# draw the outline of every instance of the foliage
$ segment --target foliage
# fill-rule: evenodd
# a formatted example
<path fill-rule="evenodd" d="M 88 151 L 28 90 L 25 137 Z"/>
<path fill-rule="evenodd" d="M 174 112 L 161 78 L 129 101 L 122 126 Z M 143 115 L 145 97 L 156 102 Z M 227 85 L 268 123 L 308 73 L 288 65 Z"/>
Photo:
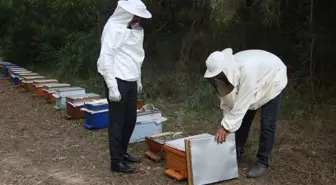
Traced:
<path fill-rule="evenodd" d="M 146 30 L 145 47 L 147 57 L 144 66 L 144 79 L 148 86 L 146 94 L 154 99 L 160 95 L 168 97 L 172 96 L 179 100 L 189 98 L 200 101 L 204 101 L 201 97 L 206 96 L 199 88 L 201 76 L 204 71 L 204 61 L 210 52 L 230 47 L 236 52 L 240 50 L 255 48 L 268 50 L 280 56 L 287 65 L 292 81 L 297 81 L 305 86 L 303 93 L 311 87 L 315 87 L 311 97 L 315 100 L 329 99 L 332 97 L 324 95 L 317 96 L 315 91 L 322 89 L 330 94 L 335 90 L 332 79 L 336 79 L 333 70 L 334 64 L 330 61 L 333 56 L 336 26 L 328 18 L 335 17 L 335 10 L 336 2 L 317 2 L 312 6 L 313 0 L 290 1 L 286 0 L 211 0 L 207 1 L 197 0 L 182 1 L 176 0 L 144 0 L 153 15 L 152 20 L 144 20 L 143 24 Z M 96 61 L 99 54 L 100 35 L 104 25 L 116 6 L 116 1 L 72 0 L 74 1 L 60 0 L 51 1 L 43 0 L 24 0 L 20 1 L 1 1 L 0 8 L 0 20 L 2 26 L 0 30 L 0 41 L 5 59 L 24 65 L 33 65 L 41 68 L 53 70 L 57 69 L 56 74 L 63 80 L 73 78 L 98 82 L 99 76 L 96 70 Z M 163 72 L 160 78 L 157 78 L 158 70 Z M 187 101 L 188 105 L 193 106 L 193 101 Z"/>

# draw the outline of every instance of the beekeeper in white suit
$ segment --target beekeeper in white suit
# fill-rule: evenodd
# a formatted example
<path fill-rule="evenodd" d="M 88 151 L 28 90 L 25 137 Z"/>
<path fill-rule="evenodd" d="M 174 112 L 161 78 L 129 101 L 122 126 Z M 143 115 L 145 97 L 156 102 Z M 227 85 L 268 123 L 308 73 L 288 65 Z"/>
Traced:
<path fill-rule="evenodd" d="M 117 172 L 130 173 L 135 172 L 135 168 L 128 165 L 126 162 L 140 162 L 137 158 L 133 157 L 127 153 L 127 147 L 136 123 L 137 111 L 137 93 L 142 90 L 141 75 L 141 68 L 145 55 L 143 46 L 144 36 L 144 31 L 139 22 L 141 18 L 149 19 L 152 15 L 146 8 L 143 2 L 139 0 L 119 0 L 116 9 L 105 25 L 101 39 L 101 49 L 99 58 L 97 63 L 98 71 L 104 78 L 106 87 L 106 93 L 109 101 L 109 125 L 108 129 L 109 139 L 109 145 L 111 161 L 111 170 Z"/>
<path fill-rule="evenodd" d="M 215 88 L 220 98 L 220 107 L 223 111 L 223 117 L 216 135 L 216 139 L 219 144 L 225 142 L 226 134 L 235 132 L 236 139 L 237 155 L 239 161 L 244 152 L 244 147 L 247 140 L 250 128 L 257 110 L 261 108 L 261 124 L 259 144 L 259 150 L 257 154 L 257 161 L 249 169 L 247 173 L 247 177 L 253 178 L 262 176 L 268 172 L 269 166 L 268 159 L 273 149 L 277 117 L 279 112 L 282 98 L 282 92 L 287 84 L 287 69 L 281 59 L 271 53 L 261 50 L 247 50 L 239 52 L 233 55 L 233 50 L 229 48 L 222 51 L 217 51 L 210 54 L 206 61 L 207 70 L 204 77 L 208 79 Z"/>

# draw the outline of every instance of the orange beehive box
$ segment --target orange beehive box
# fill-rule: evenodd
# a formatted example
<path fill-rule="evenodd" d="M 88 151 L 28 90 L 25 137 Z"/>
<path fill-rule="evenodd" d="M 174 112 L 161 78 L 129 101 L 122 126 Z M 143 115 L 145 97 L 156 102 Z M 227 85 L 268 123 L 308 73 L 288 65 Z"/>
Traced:
<path fill-rule="evenodd" d="M 33 83 L 33 91 L 35 96 L 42 97 L 43 95 L 43 86 L 47 84 L 56 84 L 59 82 L 55 79 L 45 79 L 41 80 L 34 80 Z"/>
<path fill-rule="evenodd" d="M 155 162 L 160 162 L 164 157 L 164 146 L 167 141 L 170 141 L 176 138 L 177 135 L 181 135 L 184 133 L 182 132 L 166 132 L 164 133 L 158 134 L 147 137 L 145 137 L 145 139 L 148 149 L 149 150 L 145 152 L 145 154 L 147 157 Z"/>
<path fill-rule="evenodd" d="M 183 180 L 188 178 L 188 171 L 187 164 L 186 153 L 185 151 L 181 151 L 171 147 L 165 145 L 164 147 L 165 155 L 165 161 L 166 167 L 167 169 L 163 172 L 167 175 L 177 180 Z"/>
<path fill-rule="evenodd" d="M 18 75 L 19 79 L 19 84 L 17 84 L 21 87 L 24 87 L 24 85 L 23 81 L 25 77 L 40 76 L 36 73 L 31 73 L 29 74 L 20 74 Z"/>
<path fill-rule="evenodd" d="M 24 77 L 22 81 L 23 83 L 23 85 L 26 90 L 33 91 L 33 87 L 32 84 L 33 86 L 33 81 L 36 80 L 43 79 L 46 77 L 40 76 L 30 76 L 28 77 Z"/>
<path fill-rule="evenodd" d="M 202 135 L 197 135 L 183 138 L 170 141 L 166 142 L 165 147 L 164 145 L 165 155 L 165 165 L 167 169 L 163 173 L 177 180 L 181 180 L 188 179 L 188 168 L 190 171 L 190 167 L 188 165 L 187 157 L 188 153 L 187 148 L 185 145 L 185 141 L 195 138 L 199 138 L 203 137 L 204 134 L 200 134 Z"/>
<path fill-rule="evenodd" d="M 48 83 L 36 84 L 33 85 L 35 89 L 34 90 L 34 95 L 38 97 L 44 97 L 45 93 L 44 89 L 43 91 L 43 87 L 44 85 L 53 84 L 58 84 L 58 82 L 52 82 Z"/>
<path fill-rule="evenodd" d="M 53 95 L 56 91 L 56 89 L 64 89 L 69 88 L 72 86 L 69 84 L 46 84 L 48 85 L 44 85 L 43 90 L 43 96 L 48 103 L 52 103 L 56 101 L 56 99 Z"/>
<path fill-rule="evenodd" d="M 94 100 L 98 100 L 102 99 L 101 96 L 93 93 L 86 93 L 88 94 L 80 95 L 74 95 L 66 97 L 66 101 L 67 117 L 70 118 L 77 119 L 84 118 L 84 112 L 80 110 L 82 109 L 84 105 L 84 103 L 89 102 Z"/>

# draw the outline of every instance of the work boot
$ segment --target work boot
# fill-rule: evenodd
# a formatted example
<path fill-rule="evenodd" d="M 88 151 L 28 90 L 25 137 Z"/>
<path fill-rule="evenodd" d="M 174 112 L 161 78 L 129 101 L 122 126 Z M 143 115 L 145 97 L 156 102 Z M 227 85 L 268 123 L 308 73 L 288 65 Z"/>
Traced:
<path fill-rule="evenodd" d="M 263 164 L 256 162 L 258 163 L 256 163 L 248 169 L 247 176 L 249 178 L 256 178 L 260 177 L 264 175 L 268 172 L 269 168 L 269 167 Z"/>
<path fill-rule="evenodd" d="M 130 154 L 126 153 L 124 156 L 124 160 L 128 162 L 135 163 L 140 162 L 140 160 L 135 157 L 131 156 Z"/>
<path fill-rule="evenodd" d="M 123 162 L 111 162 L 111 171 L 114 172 L 128 173 L 132 173 L 136 171 L 136 168 L 128 166 L 125 162 L 121 161 Z"/>

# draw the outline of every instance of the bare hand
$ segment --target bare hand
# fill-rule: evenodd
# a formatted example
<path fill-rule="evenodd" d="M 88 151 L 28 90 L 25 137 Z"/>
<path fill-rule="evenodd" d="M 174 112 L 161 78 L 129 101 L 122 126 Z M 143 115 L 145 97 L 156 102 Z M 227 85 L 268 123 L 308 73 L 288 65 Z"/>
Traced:
<path fill-rule="evenodd" d="M 228 133 L 221 125 L 220 127 L 217 131 L 216 133 L 215 142 L 216 140 L 218 144 L 221 144 L 226 141 L 226 136 Z"/>

